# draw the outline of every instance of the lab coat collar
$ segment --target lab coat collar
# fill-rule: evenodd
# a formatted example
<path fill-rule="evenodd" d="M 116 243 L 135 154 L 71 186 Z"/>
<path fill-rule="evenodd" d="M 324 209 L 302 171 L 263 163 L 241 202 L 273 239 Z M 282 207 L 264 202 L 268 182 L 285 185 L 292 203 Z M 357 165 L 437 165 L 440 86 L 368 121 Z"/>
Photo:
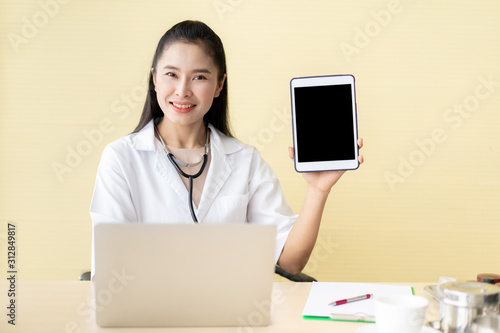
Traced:
<path fill-rule="evenodd" d="M 136 150 L 140 150 L 155 151 L 157 148 L 156 141 L 154 133 L 154 125 L 152 119 L 145 127 L 135 134 L 135 138 L 133 140 L 133 146 Z M 221 152 L 226 155 L 231 154 L 243 149 L 243 144 L 232 138 L 226 136 L 210 124 L 208 126 L 211 131 L 211 136 L 210 138 L 213 144 L 221 147 Z"/>
<path fill-rule="evenodd" d="M 230 138 L 226 136 L 210 124 L 208 126 L 211 131 L 211 135 L 210 137 L 213 145 L 221 146 L 221 152 L 227 155 L 234 153 L 243 149 L 243 144 L 236 140 L 237 139 Z"/>
<path fill-rule="evenodd" d="M 139 150 L 156 151 L 155 146 L 156 147 L 155 143 L 154 126 L 152 119 L 145 127 L 135 134 L 135 137 L 131 140 L 133 140 L 133 144 L 134 149 Z"/>

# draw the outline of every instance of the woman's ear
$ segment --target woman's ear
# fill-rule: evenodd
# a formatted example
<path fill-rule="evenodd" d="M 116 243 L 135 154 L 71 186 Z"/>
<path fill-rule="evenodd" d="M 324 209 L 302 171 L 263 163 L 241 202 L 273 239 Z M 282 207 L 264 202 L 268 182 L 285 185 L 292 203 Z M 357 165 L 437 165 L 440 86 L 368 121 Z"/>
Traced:
<path fill-rule="evenodd" d="M 151 74 L 152 76 L 155 89 L 156 92 L 156 79 L 155 72 L 154 68 L 151 68 Z"/>
<path fill-rule="evenodd" d="M 214 96 L 214 98 L 219 97 L 220 93 L 223 88 L 226 76 L 226 74 L 225 73 L 221 81 L 219 82 L 218 83 Z"/>

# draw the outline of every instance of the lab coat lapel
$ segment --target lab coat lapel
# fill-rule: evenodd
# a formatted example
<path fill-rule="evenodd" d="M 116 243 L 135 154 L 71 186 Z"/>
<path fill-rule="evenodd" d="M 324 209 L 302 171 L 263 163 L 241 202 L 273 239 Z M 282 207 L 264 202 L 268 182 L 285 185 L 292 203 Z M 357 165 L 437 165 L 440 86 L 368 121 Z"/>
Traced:
<path fill-rule="evenodd" d="M 227 155 L 229 153 L 227 145 L 224 145 L 222 141 L 228 140 L 228 138 L 219 133 L 212 127 L 210 127 L 211 131 L 211 142 L 210 146 L 212 156 L 206 180 L 203 189 L 203 191 L 199 205 L 197 215 L 198 221 L 203 222 L 205 217 L 218 194 L 228 179 L 232 171 L 232 167 Z"/>
<path fill-rule="evenodd" d="M 174 192 L 184 204 L 180 205 L 182 212 L 182 218 L 184 222 L 193 222 L 191 216 L 188 205 L 188 192 L 179 175 L 166 156 L 163 146 L 155 137 L 153 120 L 151 120 L 142 130 L 137 133 L 134 139 L 133 147 L 138 150 L 142 150 L 151 152 L 155 154 L 154 167 L 155 170 L 170 189 L 162 188 L 155 194 L 163 198 L 163 200 L 169 200 L 169 198 Z"/>
<path fill-rule="evenodd" d="M 166 181 L 168 186 L 178 195 L 181 201 L 185 202 L 185 205 L 180 206 L 183 212 L 183 220 L 186 222 L 192 222 L 191 214 L 190 214 L 188 206 L 188 192 L 186 188 L 179 175 L 168 159 L 162 147 L 157 142 L 156 147 L 156 153 L 155 168 L 162 178 Z M 169 200 L 166 197 L 165 200 Z M 195 210 L 196 213 L 196 207 Z"/>

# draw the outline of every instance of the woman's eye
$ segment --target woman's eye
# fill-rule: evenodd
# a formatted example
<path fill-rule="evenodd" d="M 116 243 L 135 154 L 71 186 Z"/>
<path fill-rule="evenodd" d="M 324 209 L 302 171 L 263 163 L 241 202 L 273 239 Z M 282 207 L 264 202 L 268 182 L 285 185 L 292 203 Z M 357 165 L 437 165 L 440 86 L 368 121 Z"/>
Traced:
<path fill-rule="evenodd" d="M 202 75 L 197 75 L 199 76 L 195 76 L 194 79 L 195 80 L 205 80 L 206 78 L 206 77 Z"/>
<path fill-rule="evenodd" d="M 175 77 L 175 74 L 171 72 L 168 72 L 165 74 L 166 76 Z"/>

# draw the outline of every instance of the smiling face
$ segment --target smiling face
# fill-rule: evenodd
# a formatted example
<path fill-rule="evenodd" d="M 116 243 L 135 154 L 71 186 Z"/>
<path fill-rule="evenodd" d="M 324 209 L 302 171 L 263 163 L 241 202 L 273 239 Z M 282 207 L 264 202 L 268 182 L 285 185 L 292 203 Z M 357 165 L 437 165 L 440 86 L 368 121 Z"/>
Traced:
<path fill-rule="evenodd" d="M 218 78 L 218 70 L 211 57 L 203 48 L 196 44 L 181 42 L 176 42 L 166 47 L 155 68 L 152 69 L 153 77 L 157 99 L 167 121 L 177 125 L 190 126 L 201 126 L 203 122 L 203 117 L 210 109 L 214 98 L 218 97 L 223 85 L 225 76 L 219 83 Z"/>

